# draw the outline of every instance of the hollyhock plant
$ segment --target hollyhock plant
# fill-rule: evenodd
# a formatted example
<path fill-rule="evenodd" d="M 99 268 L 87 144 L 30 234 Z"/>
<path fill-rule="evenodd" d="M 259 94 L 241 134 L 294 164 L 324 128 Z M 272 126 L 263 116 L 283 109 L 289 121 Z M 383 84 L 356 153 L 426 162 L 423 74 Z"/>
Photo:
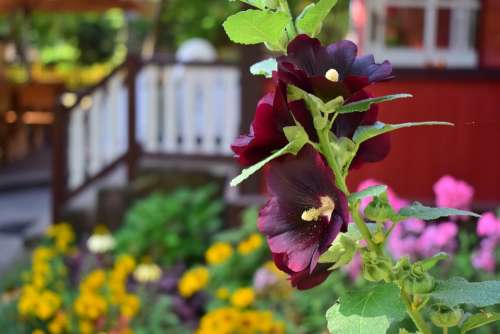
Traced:
<path fill-rule="evenodd" d="M 432 221 L 451 216 L 478 216 L 464 209 L 470 205 L 461 198 L 453 198 L 452 208 L 435 208 L 394 199 L 385 185 L 373 185 L 352 194 L 347 183 L 349 171 L 366 163 L 380 161 L 388 154 L 390 146 L 388 136 L 390 132 L 407 127 L 437 125 L 454 125 L 446 122 L 427 122 L 386 124 L 378 120 L 379 104 L 412 96 L 406 93 L 372 97 L 364 89 L 367 85 L 390 79 L 393 68 L 388 61 L 376 63 L 372 55 L 357 57 L 357 46 L 349 41 L 341 41 L 324 47 L 316 37 L 337 0 L 319 0 L 306 6 L 300 15 L 295 16 L 287 0 L 240 0 L 253 8 L 232 15 L 224 23 L 224 28 L 231 41 L 245 45 L 262 43 L 269 49 L 284 54 L 252 65 L 252 74 L 273 78 L 274 90 L 259 102 L 249 134 L 239 137 L 232 147 L 240 163 L 246 167 L 230 184 L 235 187 L 264 167 L 269 167 L 265 174 L 269 198 L 258 217 L 258 228 L 266 237 L 277 268 L 289 275 L 291 285 L 299 289 L 309 289 L 325 281 L 332 270 L 345 268 L 356 257 L 361 263 L 361 277 L 372 283 L 367 290 L 347 293 L 332 299 L 333 305 L 326 315 L 330 333 L 383 334 L 393 327 L 397 329 L 407 314 L 419 334 L 432 334 L 437 326 L 447 333 L 449 327 L 459 326 L 462 333 L 490 322 L 479 313 L 471 317 L 473 324 L 464 318 L 460 305 L 485 306 L 500 303 L 500 297 L 484 302 L 483 298 L 491 288 L 500 296 L 498 285 L 482 282 L 487 286 L 478 293 L 478 286 L 456 278 L 438 283 L 428 270 L 447 257 L 443 254 L 429 254 L 449 246 L 456 233 L 456 225 L 449 223 L 428 226 L 422 221 Z M 416 251 L 424 252 L 427 257 L 413 263 L 407 248 L 397 261 L 388 255 L 387 248 L 393 234 L 420 233 Z M 453 197 L 447 189 L 448 200 Z"/>

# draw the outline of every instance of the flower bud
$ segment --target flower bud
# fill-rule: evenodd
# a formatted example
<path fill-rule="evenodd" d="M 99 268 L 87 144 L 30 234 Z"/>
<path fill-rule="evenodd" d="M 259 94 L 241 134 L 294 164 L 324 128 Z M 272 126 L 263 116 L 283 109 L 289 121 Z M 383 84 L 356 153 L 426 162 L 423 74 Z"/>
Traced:
<path fill-rule="evenodd" d="M 462 309 L 458 307 L 451 308 L 445 305 L 441 304 L 436 304 L 432 306 L 432 310 L 430 314 L 430 317 L 433 324 L 438 327 L 445 328 L 457 326 L 460 322 L 464 314 Z"/>
<path fill-rule="evenodd" d="M 356 244 L 354 240 L 344 233 L 340 233 L 337 237 L 332 244 L 328 250 L 320 257 L 319 262 L 322 263 L 336 263 L 329 269 L 333 270 L 350 263 L 356 252 Z"/>
<path fill-rule="evenodd" d="M 426 294 L 432 292 L 435 286 L 435 280 L 432 276 L 427 273 L 423 273 L 422 275 L 418 275 L 412 274 L 405 278 L 402 283 L 402 287 L 404 291 L 412 295 Z"/>
<path fill-rule="evenodd" d="M 411 271 L 411 266 L 410 261 L 408 256 L 402 258 L 397 262 L 392 271 L 393 275 L 396 280 L 402 280 L 407 277 L 408 277 Z"/>
<path fill-rule="evenodd" d="M 366 280 L 374 282 L 384 281 L 389 282 L 391 278 L 392 274 L 392 264 L 391 260 L 383 256 L 372 253 L 367 252 L 362 254 L 363 262 L 363 276 Z"/>
<path fill-rule="evenodd" d="M 385 222 L 389 220 L 394 216 L 394 212 L 388 201 L 380 198 L 376 197 L 366 208 L 364 212 L 366 217 L 370 220 L 376 222 L 381 223 Z"/>

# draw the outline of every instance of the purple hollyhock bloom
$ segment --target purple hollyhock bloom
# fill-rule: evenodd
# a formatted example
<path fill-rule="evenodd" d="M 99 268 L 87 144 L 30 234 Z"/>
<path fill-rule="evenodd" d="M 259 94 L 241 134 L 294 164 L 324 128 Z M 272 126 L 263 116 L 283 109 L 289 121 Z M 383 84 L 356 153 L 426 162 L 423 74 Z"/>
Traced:
<path fill-rule="evenodd" d="M 278 84 L 275 91 L 264 96 L 258 103 L 255 116 L 251 126 L 249 134 L 239 136 L 234 142 L 231 147 L 239 161 L 241 165 L 246 166 L 251 165 L 269 156 L 273 151 L 278 150 L 287 145 L 288 141 L 283 131 L 284 127 L 295 125 L 294 117 L 304 127 L 312 139 L 317 139 L 311 116 L 303 101 L 295 101 L 288 103 L 286 96 L 286 86 L 283 84 Z"/>
<path fill-rule="evenodd" d="M 345 40 L 323 47 L 319 40 L 305 35 L 299 35 L 289 44 L 287 56 L 278 57 L 278 69 L 277 76 L 279 80 L 285 83 L 294 85 L 327 101 L 342 95 L 347 103 L 365 99 L 373 97 L 362 89 L 369 85 L 376 82 L 392 79 L 392 66 L 387 60 L 380 64 L 375 63 L 373 55 L 368 55 L 357 57 L 357 45 L 350 41 Z M 366 112 L 341 115 L 337 118 L 332 130 L 336 136 L 352 138 L 356 129 L 361 125 L 372 125 L 377 121 L 378 113 L 378 105 L 374 105 Z M 382 160 L 388 155 L 390 148 L 390 134 L 384 134 L 362 144 L 351 168 L 356 168 L 367 162 L 377 162 Z"/>
<path fill-rule="evenodd" d="M 259 229 L 267 238 L 269 246 L 275 258 L 276 264 L 281 270 L 290 274 L 294 286 L 307 288 L 320 283 L 310 284 L 309 280 L 322 282 L 317 277 L 326 278 L 327 274 L 317 271 L 323 267 L 317 265 L 320 255 L 326 251 L 339 233 L 346 230 L 348 221 L 348 205 L 345 195 L 335 187 L 333 172 L 326 166 L 321 157 L 311 146 L 305 146 L 296 157 L 290 156 L 271 162 L 267 177 L 267 184 L 270 195 L 268 202 L 260 211 L 258 222 Z"/>

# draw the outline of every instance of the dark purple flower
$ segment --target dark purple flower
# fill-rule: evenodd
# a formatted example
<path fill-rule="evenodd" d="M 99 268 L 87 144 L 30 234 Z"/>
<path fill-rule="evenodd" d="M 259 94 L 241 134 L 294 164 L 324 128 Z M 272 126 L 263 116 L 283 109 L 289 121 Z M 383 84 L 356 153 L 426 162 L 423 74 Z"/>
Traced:
<path fill-rule="evenodd" d="M 239 136 L 234 142 L 231 147 L 239 161 L 242 165 L 246 166 L 254 164 L 270 155 L 273 151 L 278 150 L 288 144 L 288 142 L 283 131 L 284 127 L 295 125 L 294 118 L 302 124 L 311 137 L 315 139 L 316 137 L 310 114 L 303 101 L 296 101 L 288 103 L 286 96 L 286 88 L 284 84 L 278 84 L 275 91 L 266 95 L 259 101 L 254 119 L 251 125 L 249 134 Z"/>
<path fill-rule="evenodd" d="M 347 103 L 372 97 L 363 88 L 372 83 L 391 79 L 392 67 L 388 60 L 378 65 L 371 54 L 357 58 L 357 47 L 353 42 L 344 40 L 330 45 L 326 47 L 322 46 L 319 40 L 305 35 L 299 35 L 288 45 L 288 54 L 278 58 L 278 69 L 277 76 L 279 80 L 285 83 L 294 85 L 325 100 L 330 100 L 339 96 L 343 96 Z M 336 136 L 351 138 L 359 125 L 372 125 L 377 121 L 378 107 L 374 104 L 367 112 L 340 115 L 334 124 L 333 131 Z M 375 162 L 383 160 L 390 151 L 390 136 L 386 134 L 375 138 L 362 144 L 352 165 L 353 169 L 367 162 Z"/>
<path fill-rule="evenodd" d="M 318 265 L 318 259 L 329 247 L 340 231 L 346 231 L 348 220 L 348 207 L 345 195 L 335 187 L 333 173 L 324 163 L 320 155 L 311 146 L 305 146 L 296 157 L 290 156 L 271 162 L 267 177 L 267 182 L 270 198 L 267 203 L 260 211 L 258 223 L 259 230 L 267 237 L 268 243 L 272 253 L 281 260 L 277 265 L 280 269 L 290 274 L 294 286 L 303 286 L 302 281 L 311 279 L 319 274 L 317 270 L 322 268 Z"/>

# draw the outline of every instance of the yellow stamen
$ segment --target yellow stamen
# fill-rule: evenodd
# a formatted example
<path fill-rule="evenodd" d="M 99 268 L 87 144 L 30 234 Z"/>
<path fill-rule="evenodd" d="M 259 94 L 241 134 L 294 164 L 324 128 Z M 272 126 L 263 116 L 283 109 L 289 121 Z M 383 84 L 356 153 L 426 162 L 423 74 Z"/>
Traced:
<path fill-rule="evenodd" d="M 321 216 L 323 216 L 330 220 L 332 215 L 335 208 L 335 203 L 330 197 L 326 196 L 320 197 L 321 207 L 317 208 L 312 208 L 304 211 L 301 216 L 302 220 L 309 222 L 313 221 L 317 221 Z"/>
<path fill-rule="evenodd" d="M 339 74 L 337 70 L 333 69 L 329 69 L 326 73 L 325 76 L 327 80 L 334 82 L 338 82 L 339 80 Z"/>

